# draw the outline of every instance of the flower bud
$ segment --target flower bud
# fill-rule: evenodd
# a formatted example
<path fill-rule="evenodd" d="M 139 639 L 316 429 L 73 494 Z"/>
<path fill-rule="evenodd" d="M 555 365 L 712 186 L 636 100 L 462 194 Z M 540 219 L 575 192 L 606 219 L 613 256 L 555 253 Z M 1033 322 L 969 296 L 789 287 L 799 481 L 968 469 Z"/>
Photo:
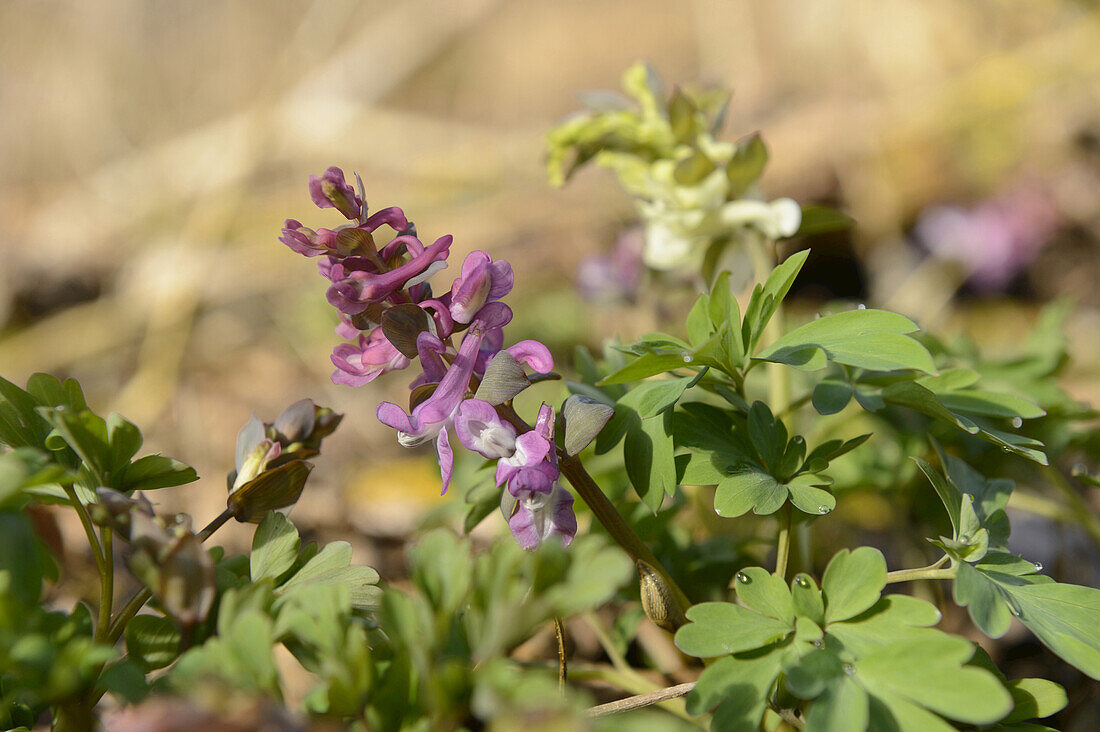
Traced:
<path fill-rule="evenodd" d="M 561 408 L 565 424 L 564 446 L 567 456 L 578 455 L 585 447 L 593 441 L 614 414 L 614 407 L 577 393 L 567 398 Z"/>
<path fill-rule="evenodd" d="M 159 600 L 167 612 L 184 627 L 191 627 L 204 620 L 212 607 L 215 595 L 215 566 L 196 535 L 188 533 L 177 538 L 161 564 L 156 591 Z"/>
<path fill-rule="evenodd" d="M 227 507 L 238 522 L 258 523 L 268 512 L 292 507 L 300 497 L 309 474 L 313 468 L 313 464 L 300 460 L 293 460 L 277 467 L 264 471 L 254 478 L 244 483 L 231 493 L 227 500 Z"/>
<path fill-rule="evenodd" d="M 485 401 L 494 406 L 505 403 L 513 398 L 528 387 L 531 383 L 524 370 L 512 354 L 502 350 L 495 354 L 486 367 L 484 375 L 475 395 L 477 399 Z"/>
<path fill-rule="evenodd" d="M 276 419 L 273 426 L 280 441 L 289 444 L 306 440 L 312 435 L 316 419 L 316 408 L 311 399 L 303 399 L 287 407 Z"/>
<path fill-rule="evenodd" d="M 334 166 L 328 168 L 321 177 L 310 175 L 309 188 L 312 200 L 320 208 L 335 208 L 347 218 L 357 220 L 361 214 L 362 203 L 351 186 L 347 184 L 343 173 L 340 168 Z"/>
<path fill-rule="evenodd" d="M 640 598 L 643 609 L 648 618 L 658 626 L 670 632 L 674 631 L 687 622 L 683 612 L 668 585 L 667 580 L 650 565 L 643 561 L 639 560 L 637 566 L 640 582 Z"/>

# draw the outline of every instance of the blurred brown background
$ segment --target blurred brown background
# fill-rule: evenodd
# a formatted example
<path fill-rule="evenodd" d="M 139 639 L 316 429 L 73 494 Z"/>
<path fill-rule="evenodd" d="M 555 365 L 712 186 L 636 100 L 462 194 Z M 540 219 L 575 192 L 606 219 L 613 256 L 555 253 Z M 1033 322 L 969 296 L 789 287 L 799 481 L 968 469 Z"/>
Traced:
<path fill-rule="evenodd" d="M 669 82 L 702 80 L 734 89 L 727 137 L 762 129 L 771 151 L 766 193 L 838 205 L 859 220 L 854 233 L 825 241 L 843 288 L 808 292 L 814 297 L 845 296 L 899 309 L 948 334 L 968 331 L 995 351 L 1010 351 L 1043 302 L 1069 295 L 1079 303 L 1069 324 L 1076 362 L 1066 382 L 1077 396 L 1100 402 L 1100 59 L 1100 15 L 1092 3 L 1063 0 L 955 1 L 851 0 L 784 1 L 482 0 L 379 2 L 152 2 L 137 0 L 4 0 L 0 16 L 0 374 L 21 384 L 34 370 L 76 376 L 99 412 L 119 411 L 143 427 L 147 446 L 193 463 L 205 480 L 159 499 L 168 505 L 187 505 L 201 523 L 220 510 L 237 430 L 253 411 L 269 422 L 288 403 L 307 396 L 349 415 L 319 461 L 309 496 L 294 515 L 321 527 L 351 522 L 378 535 L 399 535 L 421 509 L 438 508 L 438 478 L 428 456 L 404 453 L 372 416 L 379 398 L 401 399 L 410 375 L 396 374 L 359 389 L 332 386 L 328 378 L 335 320 L 314 267 L 276 241 L 284 217 L 315 227 L 339 223 L 310 204 L 305 181 L 331 164 L 362 173 L 371 208 L 400 204 L 426 239 L 455 234 L 454 259 L 480 247 L 513 262 L 517 278 L 511 339 L 536 336 L 552 344 L 567 367 L 569 346 L 651 329 L 651 304 L 594 308 L 578 298 L 573 281 L 582 258 L 607 248 L 632 211 L 608 174 L 588 170 L 560 192 L 546 186 L 542 164 L 542 135 L 578 105 L 577 91 L 618 87 L 620 73 L 637 58 L 649 61 Z M 993 287 L 966 283 L 966 267 L 918 242 L 912 228 L 938 206 L 1015 208 L 1018 196 L 1040 206 L 1045 222 L 1010 263 L 1011 277 Z"/>

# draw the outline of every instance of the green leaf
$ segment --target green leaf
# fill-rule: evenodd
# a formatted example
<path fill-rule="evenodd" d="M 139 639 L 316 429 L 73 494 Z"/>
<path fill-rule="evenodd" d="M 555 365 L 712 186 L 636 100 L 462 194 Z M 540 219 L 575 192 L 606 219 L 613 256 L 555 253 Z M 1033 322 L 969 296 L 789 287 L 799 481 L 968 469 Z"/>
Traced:
<path fill-rule="evenodd" d="M 782 578 L 772 574 L 759 567 L 746 567 L 737 573 L 735 587 L 738 598 L 743 605 L 754 611 L 792 625 L 796 619 L 791 592 Z"/>
<path fill-rule="evenodd" d="M 809 250 L 803 250 L 790 256 L 770 273 L 763 285 L 754 289 L 745 313 L 744 321 L 745 337 L 745 352 L 750 352 L 755 348 L 767 325 L 788 293 L 809 255 Z"/>
<path fill-rule="evenodd" d="M 830 732 L 862 732 L 868 728 L 869 714 L 869 698 L 867 693 L 858 683 L 842 676 L 838 681 L 827 686 L 820 695 L 816 697 L 811 705 L 806 718 L 807 728 L 814 730 L 824 730 Z"/>
<path fill-rule="evenodd" d="M 729 198 L 740 198 L 761 176 L 768 160 L 767 149 L 758 132 L 754 133 L 738 142 L 734 153 L 726 167 L 726 173 L 730 186 Z"/>
<path fill-rule="evenodd" d="M 686 613 L 689 623 L 678 630 L 675 636 L 675 643 L 681 650 L 690 655 L 703 658 L 756 649 L 784 637 L 793 631 L 793 623 L 775 619 L 730 603 L 709 602 L 692 606 Z"/>
<path fill-rule="evenodd" d="M 816 385 L 812 393 L 812 404 L 817 412 L 822 415 L 829 415 L 838 413 L 845 408 L 850 401 L 855 391 L 850 383 L 836 379 L 824 379 Z"/>
<path fill-rule="evenodd" d="M 181 633 L 175 623 L 165 617 L 153 615 L 137 615 L 126 624 L 125 639 L 128 653 L 146 672 L 165 667 L 175 661 L 181 650 Z"/>
<path fill-rule="evenodd" d="M 886 575 L 886 562 L 880 551 L 871 547 L 860 547 L 853 551 L 843 549 L 835 555 L 828 565 L 822 579 L 822 587 L 826 602 L 825 619 L 827 623 L 845 620 L 860 614 L 877 602 L 885 585 Z"/>
<path fill-rule="evenodd" d="M 812 577 L 804 573 L 799 573 L 792 581 L 791 590 L 793 605 L 796 615 L 801 618 L 807 618 L 823 628 L 825 624 L 824 617 L 824 603 L 822 594 Z"/>
<path fill-rule="evenodd" d="M 853 310 L 823 317 L 799 327 L 780 338 L 753 359 L 787 364 L 807 370 L 821 369 L 829 361 L 871 370 L 884 371 L 910 369 L 931 373 L 935 372 L 935 365 L 930 354 L 921 344 L 906 334 L 919 329 L 912 321 L 898 314 L 879 310 Z"/>
<path fill-rule="evenodd" d="M 974 645 L 965 639 L 935 632 L 922 638 L 900 640 L 863 657 L 856 664 L 856 678 L 874 695 L 880 697 L 901 697 L 949 718 L 975 724 L 990 724 L 1003 718 L 1012 708 L 1011 696 L 992 673 L 980 668 L 962 665 L 974 654 Z"/>
<path fill-rule="evenodd" d="M 1100 680 L 1100 590 L 1090 587 L 1052 582 L 1016 584 L 1002 580 L 1000 587 L 1019 608 L 1018 618 L 1041 642 L 1066 661 L 1082 671 L 1091 678 Z"/>
<path fill-rule="evenodd" d="M 704 670 L 695 687 L 686 698 L 687 710 L 694 715 L 702 714 L 717 707 L 711 728 L 715 730 L 728 730 L 732 732 L 757 732 L 766 708 L 770 690 L 781 669 L 781 652 L 773 651 L 768 653 L 738 656 L 727 656 L 710 665 Z"/>
<path fill-rule="evenodd" d="M 34 396 L 7 380 L 0 378 L 0 442 L 13 448 L 22 447 L 43 448 L 46 437 L 50 431 L 49 423 L 36 411 L 39 403 Z"/>
<path fill-rule="evenodd" d="M 143 443 L 143 438 L 140 431 L 135 425 L 116 413 L 111 413 L 106 420 L 107 441 L 109 450 L 109 469 L 112 475 L 118 475 L 125 467 L 129 466 L 131 458 L 137 453 Z M 111 487 L 118 487 L 117 481 L 113 481 L 117 484 Z"/>
<path fill-rule="evenodd" d="M 672 407 L 681 397 L 692 379 L 688 377 L 653 381 L 638 385 L 619 401 L 618 406 L 626 407 L 632 409 L 643 419 L 651 418 Z"/>
<path fill-rule="evenodd" d="M 0 572 L 8 575 L 7 586 L 3 594 L 9 596 L 22 605 L 29 607 L 37 605 L 41 593 L 44 570 L 42 553 L 38 551 L 39 541 L 28 517 L 23 512 L 7 511 L 0 511 Z"/>
<path fill-rule="evenodd" d="M 662 353 L 650 352 L 642 355 L 630 363 L 597 382 L 598 386 L 621 384 L 637 381 L 662 373 L 686 367 L 691 363 L 691 354 L 684 352 Z"/>
<path fill-rule="evenodd" d="M 855 220 L 848 215 L 835 209 L 819 205 L 810 204 L 802 206 L 802 216 L 800 226 L 795 236 L 806 236 L 848 229 L 855 225 Z"/>
<path fill-rule="evenodd" d="M 1020 435 L 999 430 L 976 416 L 972 418 L 948 409 L 933 392 L 915 382 L 898 382 L 885 387 L 881 393 L 882 398 L 888 403 L 913 409 L 1001 447 L 1007 452 L 1011 452 L 1043 465 L 1049 464 L 1046 456 L 1041 450 L 1043 444 L 1036 440 Z"/>
<path fill-rule="evenodd" d="M 954 538 L 958 538 L 960 534 L 960 518 L 962 503 L 962 495 L 956 486 L 951 483 L 938 471 L 926 461 L 918 457 L 912 457 L 912 459 L 929 480 L 947 511 L 952 526 Z"/>
<path fill-rule="evenodd" d="M 677 474 L 674 453 L 674 443 L 672 435 L 672 415 L 670 411 L 641 421 L 627 433 L 624 448 L 624 458 L 628 477 L 642 501 L 654 512 L 658 510 L 666 495 L 674 495 L 677 483 Z"/>
<path fill-rule="evenodd" d="M 125 468 L 119 489 L 125 492 L 145 491 L 181 485 L 198 480 L 198 475 L 193 468 L 178 460 L 158 454 L 152 454 L 141 457 Z"/>
<path fill-rule="evenodd" d="M 714 330 L 709 313 L 710 296 L 702 293 L 697 299 L 686 319 L 686 328 L 690 342 L 695 347 L 709 339 Z"/>
<path fill-rule="evenodd" d="M 775 419 L 765 402 L 757 401 L 752 404 L 748 415 L 747 427 L 750 439 L 758 454 L 764 466 L 771 472 L 776 473 L 786 447 L 788 435 L 785 426 L 781 420 Z"/>
<path fill-rule="evenodd" d="M 718 484 L 714 499 L 716 512 L 722 517 L 735 517 L 740 516 L 751 510 L 758 515 L 769 515 L 779 509 L 786 500 L 788 493 L 786 486 L 780 483 L 771 475 L 757 469 L 747 468 L 725 477 Z"/>
<path fill-rule="evenodd" d="M 315 556 L 311 559 L 275 592 L 279 595 L 286 595 L 299 592 L 309 593 L 317 585 L 343 584 L 348 588 L 354 607 L 366 609 L 373 607 L 377 604 L 380 590 L 375 586 L 379 578 L 378 573 L 370 567 L 351 565 L 352 551 L 350 543 L 339 541 L 328 544 Z"/>
<path fill-rule="evenodd" d="M 1068 700 L 1065 689 L 1057 683 L 1042 678 L 1025 678 L 1008 681 L 1006 685 L 1014 701 L 1013 712 L 999 722 L 1003 725 L 1034 719 L 1049 717 L 1067 706 Z"/>
<path fill-rule="evenodd" d="M 829 492 L 819 486 L 831 483 L 831 480 L 819 475 L 808 473 L 803 473 L 793 478 L 786 484 L 790 497 L 791 503 L 797 508 L 805 513 L 816 516 L 827 514 L 835 508 L 836 498 Z"/>
<path fill-rule="evenodd" d="M 276 512 L 270 512 L 262 520 L 255 531 L 250 558 L 250 575 L 253 583 L 265 578 L 277 580 L 296 564 L 300 543 L 299 532 L 286 516 Z"/>
<path fill-rule="evenodd" d="M 39 412 L 53 425 L 53 429 L 44 443 L 49 450 L 59 450 L 69 446 L 105 484 L 110 483 L 112 462 L 111 452 L 108 444 L 107 427 L 104 420 L 90 411 L 74 412 L 68 411 L 63 407 L 54 408 L 40 407 Z"/>

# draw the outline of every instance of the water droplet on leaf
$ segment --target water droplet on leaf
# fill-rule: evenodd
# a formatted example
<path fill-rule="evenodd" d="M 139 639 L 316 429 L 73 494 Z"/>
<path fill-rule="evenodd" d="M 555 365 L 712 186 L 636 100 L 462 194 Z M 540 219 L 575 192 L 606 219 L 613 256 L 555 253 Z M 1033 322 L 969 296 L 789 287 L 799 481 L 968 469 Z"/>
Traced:
<path fill-rule="evenodd" d="M 1011 420 L 1011 425 L 1014 429 L 1018 429 L 1022 427 L 1023 421 L 1021 417 L 1013 417 Z"/>
<path fill-rule="evenodd" d="M 820 640 L 814 640 L 811 644 L 817 648 L 822 648 L 824 643 Z"/>
<path fill-rule="evenodd" d="M 807 577 L 803 575 L 799 575 L 795 581 L 797 585 L 804 588 L 810 585 L 809 581 Z"/>
<path fill-rule="evenodd" d="M 737 581 L 743 584 L 747 584 L 751 583 L 751 579 L 748 575 L 743 572 L 738 572 L 736 576 Z"/>
<path fill-rule="evenodd" d="M 857 305 L 857 310 L 866 310 L 866 305 L 863 303 L 861 303 Z"/>
<path fill-rule="evenodd" d="M 684 363 L 691 363 L 693 360 L 693 354 L 686 352 L 682 352 L 681 356 Z"/>
<path fill-rule="evenodd" d="M 1042 572 L 1044 568 L 1043 564 L 1040 562 L 1034 562 L 1034 567 L 1037 572 Z"/>
<path fill-rule="evenodd" d="M 818 509 L 818 513 L 823 515 L 829 513 L 830 510 L 828 506 L 823 505 L 819 505 L 817 511 Z"/>
<path fill-rule="evenodd" d="M 1005 445 L 1003 447 L 1002 445 L 1002 450 L 1007 453 L 1011 452 L 1011 448 L 1009 446 Z"/>
<path fill-rule="evenodd" d="M 844 673 L 848 675 L 853 675 L 856 670 L 854 665 L 850 663 L 844 663 L 843 666 Z"/>

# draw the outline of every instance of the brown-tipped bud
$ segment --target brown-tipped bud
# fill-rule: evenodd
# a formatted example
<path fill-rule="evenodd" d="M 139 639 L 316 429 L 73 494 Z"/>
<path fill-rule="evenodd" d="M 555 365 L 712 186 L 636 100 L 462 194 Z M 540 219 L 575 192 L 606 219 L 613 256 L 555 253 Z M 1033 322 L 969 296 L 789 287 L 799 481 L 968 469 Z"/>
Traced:
<path fill-rule="evenodd" d="M 637 566 L 640 582 L 640 596 L 643 609 L 648 618 L 658 626 L 670 632 L 675 632 L 678 628 L 686 623 L 686 619 L 681 608 L 669 586 L 667 580 L 650 565 L 643 561 L 639 560 Z"/>
<path fill-rule="evenodd" d="M 575 394 L 567 398 L 562 407 L 562 413 L 565 424 L 564 447 L 567 455 L 574 456 L 578 454 L 594 440 L 614 414 L 613 407 L 583 395 Z"/>
<path fill-rule="evenodd" d="M 166 611 L 184 627 L 191 627 L 204 620 L 212 607 L 215 595 L 215 567 L 209 555 L 204 549 L 200 540 L 193 534 L 188 533 L 177 538 L 160 565 L 156 593 Z"/>
<path fill-rule="evenodd" d="M 316 419 L 316 408 L 311 399 L 303 399 L 287 407 L 276 419 L 273 425 L 278 439 L 286 444 L 301 442 L 310 438 L 314 430 Z"/>
<path fill-rule="evenodd" d="M 395 348 L 408 358 L 414 358 L 418 356 L 417 339 L 421 332 L 430 331 L 432 327 L 432 322 L 427 312 L 418 305 L 410 303 L 392 306 L 384 312 L 381 319 L 381 325 L 384 336 Z"/>
<path fill-rule="evenodd" d="M 228 497 L 227 506 L 237 521 L 242 522 L 258 523 L 269 511 L 287 508 L 294 505 L 300 497 L 313 464 L 299 460 L 294 460 L 264 472 L 242 485 Z"/>
<path fill-rule="evenodd" d="M 531 383 L 521 366 L 511 354 L 506 351 L 499 351 L 488 364 L 481 382 L 475 396 L 495 406 L 507 402 L 528 387 Z"/>
<path fill-rule="evenodd" d="M 143 511 L 130 511 L 130 517 L 129 540 L 136 550 L 149 552 L 156 555 L 170 543 L 172 538 L 161 522 L 151 514 L 147 514 Z"/>

